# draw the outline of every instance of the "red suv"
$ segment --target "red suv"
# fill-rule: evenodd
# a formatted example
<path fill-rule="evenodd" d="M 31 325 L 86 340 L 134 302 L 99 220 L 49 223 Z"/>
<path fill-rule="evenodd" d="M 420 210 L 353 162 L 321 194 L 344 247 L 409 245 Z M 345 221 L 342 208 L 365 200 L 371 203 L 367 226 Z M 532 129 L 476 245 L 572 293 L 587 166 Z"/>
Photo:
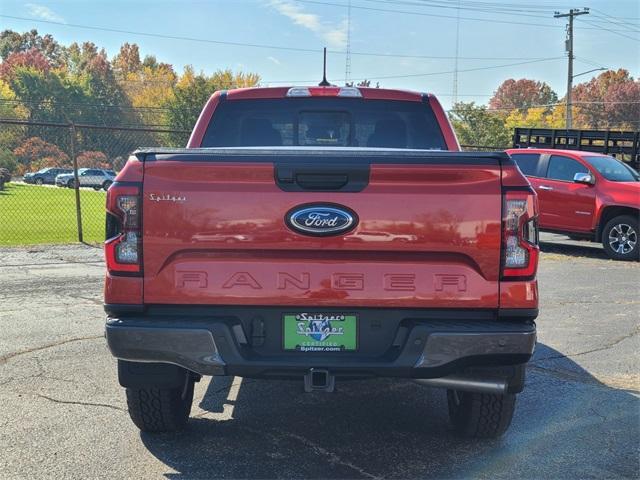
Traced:
<path fill-rule="evenodd" d="M 540 211 L 540 229 L 566 234 L 573 238 L 580 238 L 602 243 L 609 257 L 618 260 L 638 260 L 640 248 L 638 243 L 640 202 L 640 178 L 637 171 L 613 157 L 591 152 L 544 149 L 512 149 L 507 151 L 531 183 L 538 195 Z"/>

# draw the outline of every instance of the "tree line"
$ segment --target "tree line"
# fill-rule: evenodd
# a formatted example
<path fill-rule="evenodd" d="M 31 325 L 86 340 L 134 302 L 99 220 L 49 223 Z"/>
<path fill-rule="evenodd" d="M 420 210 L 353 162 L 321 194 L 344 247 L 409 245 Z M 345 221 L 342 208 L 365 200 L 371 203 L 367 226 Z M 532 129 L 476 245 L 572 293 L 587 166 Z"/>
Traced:
<path fill-rule="evenodd" d="M 61 45 L 52 35 L 41 35 L 35 30 L 22 33 L 6 30 L 0 33 L 0 119 L 15 119 L 27 121 L 117 126 L 152 126 L 177 131 L 164 133 L 149 132 L 133 136 L 121 131 L 84 130 L 78 134 L 81 150 L 76 153 L 82 167 L 118 167 L 124 153 L 142 144 L 176 146 L 185 145 L 185 131 L 190 131 L 208 97 L 217 90 L 260 85 L 259 74 L 220 70 L 208 75 L 188 65 L 180 72 L 152 55 L 142 57 L 137 43 L 124 43 L 114 57 L 109 58 L 105 50 L 90 42 Z M 500 84 L 486 106 L 462 102 L 454 105 L 449 115 L 462 144 L 503 147 L 510 145 L 512 128 L 519 126 L 560 128 L 564 126 L 565 108 L 562 100 L 546 83 L 528 79 L 509 79 Z M 574 86 L 574 128 L 637 129 L 640 121 L 640 83 L 624 69 L 603 72 L 590 81 Z M 23 128 L 3 128 L 0 132 L 0 166 L 19 174 L 36 168 L 69 164 L 70 135 L 66 129 L 46 128 L 34 125 Z M 358 85 L 370 87 L 370 82 L 366 81 Z"/>
<path fill-rule="evenodd" d="M 565 128 L 566 108 L 565 98 L 561 98 L 546 83 L 528 79 L 506 79 L 496 90 L 486 106 L 462 102 L 455 104 L 449 114 L 461 144 L 482 146 L 501 147 L 510 145 L 514 127 L 547 128 Z M 640 81 L 633 78 L 626 69 L 607 70 L 586 82 L 575 85 L 572 91 L 572 101 L 573 129 L 638 130 L 640 126 Z"/>
<path fill-rule="evenodd" d="M 137 44 L 124 43 L 113 59 L 92 42 L 76 43 L 66 46 L 61 44 L 50 35 L 40 35 L 35 29 L 24 33 L 7 30 L 0 32 L 0 119 L 16 119 L 28 121 L 116 126 L 150 126 L 173 130 L 191 130 L 206 99 L 217 90 L 259 85 L 260 78 L 257 74 L 222 70 L 209 74 L 198 72 L 190 65 L 181 73 L 177 73 L 171 64 L 160 62 L 152 55 L 141 57 Z M 64 165 L 69 163 L 70 137 L 68 130 L 33 125 L 26 128 L 4 128 L 0 135 L 0 165 L 18 174 L 42 167 Z M 125 131 L 82 130 L 79 140 L 82 150 L 77 157 L 81 166 L 104 167 L 122 161 L 122 154 L 144 144 L 152 145 L 161 143 L 170 146 L 183 146 L 186 136 L 180 132 L 159 134 L 149 133 L 132 135 Z"/>

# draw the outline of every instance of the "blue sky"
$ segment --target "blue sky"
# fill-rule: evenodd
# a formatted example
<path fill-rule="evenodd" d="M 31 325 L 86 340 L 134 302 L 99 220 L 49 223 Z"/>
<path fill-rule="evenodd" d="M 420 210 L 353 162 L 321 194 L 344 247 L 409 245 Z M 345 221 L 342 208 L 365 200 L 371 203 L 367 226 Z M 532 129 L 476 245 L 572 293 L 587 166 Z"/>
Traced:
<path fill-rule="evenodd" d="M 0 28 L 21 31 L 36 28 L 42 33 L 51 33 L 63 44 L 91 40 L 113 56 L 123 42 L 137 42 L 143 54 L 153 54 L 161 61 L 171 63 L 179 71 L 188 64 L 206 72 L 227 68 L 255 72 L 261 75 L 264 84 L 318 82 L 321 76 L 321 48 L 326 45 L 331 51 L 328 63 L 329 79 L 340 84 L 345 76 L 345 46 L 347 35 L 347 0 L 225 0 L 191 1 L 148 0 L 132 2 L 117 0 L 33 1 L 0 0 Z M 553 19 L 553 10 L 590 7 L 592 13 L 576 19 L 575 40 L 576 74 L 597 67 L 626 68 L 636 77 L 640 75 L 640 0 L 583 0 L 578 5 L 562 0 L 460 0 L 460 14 L 458 94 L 460 100 L 484 103 L 504 79 L 526 77 L 548 82 L 561 97 L 565 93 L 567 61 L 564 57 L 565 19 Z M 352 79 L 368 78 L 390 88 L 403 88 L 436 93 L 447 109 L 451 101 L 453 74 L 454 64 L 453 58 L 415 58 L 410 56 L 454 57 L 455 51 L 457 0 L 352 0 L 351 21 Z M 318 50 L 314 52 L 226 45 L 78 28 L 71 25 L 80 25 L 208 40 Z M 579 77 L 575 82 L 587 80 L 596 73 Z M 522 65 L 510 64 L 551 58 Z M 370 56 L 357 53 L 385 54 L 390 56 Z M 41 23 L 37 21 L 59 22 L 64 24 Z M 497 8 L 511 13 L 496 13 Z M 21 20 L 5 16 L 27 18 Z"/>

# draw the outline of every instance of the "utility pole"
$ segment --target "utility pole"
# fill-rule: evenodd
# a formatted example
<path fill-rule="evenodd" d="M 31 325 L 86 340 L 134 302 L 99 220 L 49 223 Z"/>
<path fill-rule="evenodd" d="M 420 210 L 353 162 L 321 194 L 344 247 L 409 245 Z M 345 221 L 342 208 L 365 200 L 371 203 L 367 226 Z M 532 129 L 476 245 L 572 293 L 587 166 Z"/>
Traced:
<path fill-rule="evenodd" d="M 554 18 L 559 18 L 568 17 L 569 21 L 567 28 L 566 50 L 568 55 L 568 68 L 567 83 L 566 106 L 566 129 L 572 129 L 572 90 L 574 74 L 573 73 L 573 62 L 574 58 L 573 49 L 573 27 L 574 17 L 590 13 L 588 8 L 583 9 L 571 9 L 566 13 L 554 12 Z"/>

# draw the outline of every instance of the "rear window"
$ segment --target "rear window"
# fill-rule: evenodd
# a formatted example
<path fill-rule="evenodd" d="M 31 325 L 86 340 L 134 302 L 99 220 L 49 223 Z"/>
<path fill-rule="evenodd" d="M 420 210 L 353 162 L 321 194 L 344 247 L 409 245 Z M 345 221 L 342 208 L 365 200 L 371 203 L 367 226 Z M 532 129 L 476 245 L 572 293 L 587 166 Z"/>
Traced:
<path fill-rule="evenodd" d="M 324 98 L 293 98 L 225 101 L 219 104 L 215 111 L 202 143 L 202 147 L 285 146 L 337 146 L 433 149 L 446 149 L 446 145 L 436 118 L 428 104 L 417 102 Z"/>

